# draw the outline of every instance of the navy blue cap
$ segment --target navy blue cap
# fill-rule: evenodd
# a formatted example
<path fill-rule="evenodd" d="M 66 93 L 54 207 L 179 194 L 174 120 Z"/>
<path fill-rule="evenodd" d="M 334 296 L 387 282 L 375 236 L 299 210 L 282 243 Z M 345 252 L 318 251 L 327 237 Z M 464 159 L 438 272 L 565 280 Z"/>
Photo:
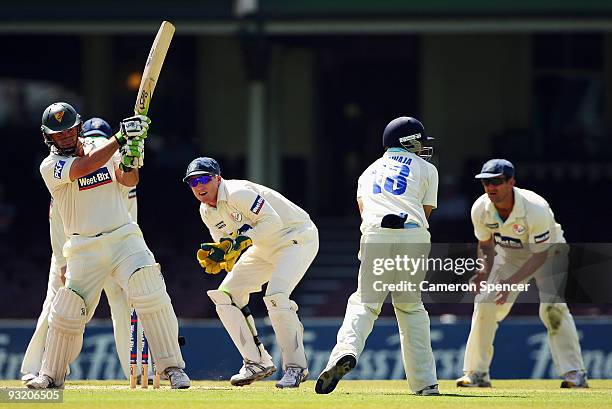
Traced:
<path fill-rule="evenodd" d="M 193 176 L 205 174 L 216 175 L 221 175 L 220 167 L 218 163 L 215 159 L 207 157 L 200 157 L 195 159 L 189 164 L 187 168 L 185 177 L 182 179 L 186 183 L 188 179 Z"/>
<path fill-rule="evenodd" d="M 509 178 L 514 177 L 515 170 L 513 164 L 507 160 L 503 159 L 491 159 L 484 164 L 480 173 L 475 176 L 476 179 L 490 178 L 494 178 L 502 176 Z"/>
<path fill-rule="evenodd" d="M 88 137 L 94 137 L 99 136 L 108 138 L 112 135 L 112 130 L 109 124 L 104 119 L 94 117 L 84 122 L 83 127 L 83 136 Z"/>

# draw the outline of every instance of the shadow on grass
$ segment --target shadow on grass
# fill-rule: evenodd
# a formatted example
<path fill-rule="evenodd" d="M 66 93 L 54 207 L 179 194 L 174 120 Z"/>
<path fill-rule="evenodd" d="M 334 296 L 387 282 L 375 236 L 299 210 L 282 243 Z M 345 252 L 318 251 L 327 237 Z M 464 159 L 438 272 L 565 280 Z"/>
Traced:
<path fill-rule="evenodd" d="M 388 396 L 411 396 L 417 398 L 429 398 L 446 397 L 469 398 L 516 398 L 529 399 L 529 396 L 521 395 L 472 395 L 468 394 L 446 393 L 442 393 L 436 396 L 423 396 L 415 395 L 409 392 L 376 392 L 377 395 Z M 372 392 L 369 393 L 365 392 L 343 392 L 342 395 L 357 395 L 372 396 Z"/>

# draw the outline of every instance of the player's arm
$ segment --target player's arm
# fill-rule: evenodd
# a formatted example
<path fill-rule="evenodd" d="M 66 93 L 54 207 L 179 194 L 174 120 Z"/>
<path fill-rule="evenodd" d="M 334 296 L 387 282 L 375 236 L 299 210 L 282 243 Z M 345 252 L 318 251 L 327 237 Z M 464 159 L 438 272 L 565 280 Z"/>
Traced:
<path fill-rule="evenodd" d="M 228 201 L 232 202 L 237 208 L 253 222 L 248 230 L 244 230 L 243 234 L 251 239 L 256 244 L 260 241 L 266 241 L 273 237 L 275 233 L 282 229 L 282 220 L 276 211 L 265 198 L 256 192 L 244 188 L 233 193 Z"/>
<path fill-rule="evenodd" d="M 146 138 L 150 122 L 148 117 L 142 115 L 138 115 L 123 120 L 120 124 L 120 131 L 102 145 L 81 156 L 74 159 L 70 167 L 69 176 L 70 180 L 73 181 L 79 178 L 87 175 L 95 171 L 108 162 L 120 146 L 131 146 L 128 140 L 133 141 L 143 140 Z M 128 179 L 133 183 L 134 178 L 139 177 L 136 175 Z M 129 184 L 125 186 L 135 186 Z"/>
<path fill-rule="evenodd" d="M 360 215 L 362 216 L 363 212 L 363 202 L 360 196 L 359 198 L 358 196 L 357 201 L 358 207 Z"/>
<path fill-rule="evenodd" d="M 548 251 L 544 251 L 539 253 L 535 253 L 521 266 L 517 272 L 510 277 L 504 281 L 504 283 L 513 284 L 517 284 L 521 282 L 532 275 L 538 269 L 544 264 L 548 256 Z"/>
<path fill-rule="evenodd" d="M 431 164 L 427 163 L 428 177 L 428 185 L 422 203 L 424 214 L 428 220 L 433 210 L 437 207 L 437 203 L 438 183 L 439 179 L 437 169 Z"/>
<path fill-rule="evenodd" d="M 119 147 L 119 144 L 115 138 L 112 138 L 104 142 L 104 144 L 98 147 L 93 149 L 87 154 L 83 156 L 75 158 L 70 168 L 69 175 L 71 182 L 79 178 L 87 175 L 95 171 L 105 164 L 113 155 Z"/>
<path fill-rule="evenodd" d="M 117 165 L 115 167 L 115 174 L 117 182 L 124 186 L 129 187 L 134 187 L 138 185 L 139 181 L 139 168 L 131 168 L 130 167 L 131 171 L 127 172 L 123 170 Z"/>
<path fill-rule="evenodd" d="M 62 266 L 60 270 L 60 279 L 63 285 L 65 285 L 66 278 L 66 274 L 67 266 Z"/>

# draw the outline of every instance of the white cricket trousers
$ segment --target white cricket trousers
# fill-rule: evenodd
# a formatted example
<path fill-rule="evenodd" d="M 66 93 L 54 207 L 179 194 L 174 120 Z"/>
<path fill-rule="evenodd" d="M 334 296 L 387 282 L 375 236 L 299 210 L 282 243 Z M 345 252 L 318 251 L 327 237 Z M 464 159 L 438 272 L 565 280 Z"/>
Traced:
<path fill-rule="evenodd" d="M 309 223 L 300 230 L 293 233 L 284 245 L 272 250 L 261 248 L 255 245 L 247 250 L 221 284 L 218 289 L 230 294 L 233 301 L 239 308 L 246 306 L 252 293 L 261 291 L 263 284 L 267 283 L 266 296 L 281 293 L 289 296 L 300 281 L 317 254 L 319 246 L 318 231 L 314 223 Z"/>
<path fill-rule="evenodd" d="M 554 302 L 556 297 L 550 289 L 550 281 L 556 271 L 563 272 L 555 276 L 563 278 L 567 268 L 567 254 L 559 256 L 549 256 L 543 266 L 533 274 L 540 294 L 539 316 L 547 329 L 552 358 L 557 372 L 561 376 L 570 371 L 579 370 L 584 370 L 584 365 L 576 327 L 572 316 L 565 302 Z M 489 372 L 494 350 L 493 344 L 496 332 L 500 322 L 508 315 L 519 292 L 509 294 L 506 304 L 498 305 L 494 303 L 497 293 L 476 294 L 471 328 L 466 347 L 464 361 L 464 372 Z M 513 275 L 521 267 L 508 263 L 501 263 L 497 257 L 487 283 L 496 283 Z M 530 277 L 522 282 L 529 282 Z"/>
<path fill-rule="evenodd" d="M 26 350 L 21 368 L 22 373 L 38 374 L 42 364 L 42 360 L 48 329 L 48 317 L 53 299 L 58 289 L 63 286 L 60 276 L 60 269 L 52 256 L 46 297 L 33 335 Z M 110 307 L 117 353 L 123 372 L 127 379 L 129 375 L 130 310 L 127 299 L 127 295 L 113 279 L 109 278 L 105 284 L 104 289 Z"/>
<path fill-rule="evenodd" d="M 66 286 L 74 291 L 83 298 L 87 311 L 87 320 L 91 319 L 100 298 L 102 289 L 110 276 L 116 282 L 124 293 L 128 295 L 128 281 L 134 272 L 142 267 L 156 264 L 155 259 L 145 242 L 140 229 L 136 223 L 129 223 L 111 232 L 98 237 L 91 237 L 73 236 L 64 246 L 64 255 L 67 261 Z M 117 349 L 122 359 L 129 356 L 129 341 L 130 327 L 129 323 L 130 309 L 126 304 L 127 313 L 120 316 L 127 317 L 126 324 L 118 325 L 126 329 L 125 341 L 116 341 L 127 347 Z M 166 367 L 173 366 L 184 368 L 185 364 L 179 351 L 178 355 L 169 359 L 164 363 L 157 359 L 158 370 L 163 371 Z M 168 319 L 170 327 L 179 326 L 173 311 Z M 167 341 L 175 344 L 177 339 Z"/>
<path fill-rule="evenodd" d="M 361 262 L 358 289 L 349 298 L 343 323 L 337 335 L 337 343 L 331 353 L 327 368 L 332 367 L 343 355 L 350 354 L 358 359 L 364 348 L 367 338 L 371 332 L 389 291 L 373 291 L 362 287 L 366 285 L 371 286 L 373 281 L 366 278 L 373 275 L 372 263 L 374 258 L 394 258 L 398 255 L 413 258 L 427 257 L 430 249 L 430 234 L 425 228 L 414 228 L 412 229 L 381 229 L 371 233 L 367 233 L 362 236 L 360 246 L 360 258 Z M 409 295 L 398 293 L 392 293 L 393 305 L 399 329 L 402 357 L 408 383 L 413 393 L 438 383 L 430 336 L 430 320 L 418 293 Z M 419 271 L 413 277 L 412 282 L 420 282 L 427 271 Z M 412 302 L 405 302 L 407 297 Z"/>

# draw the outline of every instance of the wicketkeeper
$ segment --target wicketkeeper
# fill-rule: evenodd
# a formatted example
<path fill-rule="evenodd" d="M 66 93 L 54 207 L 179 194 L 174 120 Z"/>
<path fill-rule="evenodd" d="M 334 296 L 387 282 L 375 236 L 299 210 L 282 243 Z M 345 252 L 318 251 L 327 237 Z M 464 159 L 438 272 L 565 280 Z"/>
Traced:
<path fill-rule="evenodd" d="M 244 363 L 238 374 L 231 377 L 231 384 L 241 386 L 271 376 L 276 370 L 270 355 L 258 338 L 255 322 L 247 305 L 251 293 L 260 291 L 264 283 L 268 283 L 264 299 L 275 334 L 282 351 L 284 377 L 275 385 L 280 388 L 296 387 L 309 376 L 303 342 L 303 327 L 297 315 L 298 305 L 288 297 L 302 278 L 318 252 L 318 230 L 306 212 L 274 190 L 245 180 L 222 180 L 219 164 L 213 158 L 199 157 L 189 164 L 184 180 L 191 188 L 194 195 L 200 202 L 200 215 L 215 242 L 202 244 L 197 256 L 199 262 L 208 274 L 216 274 L 224 270 L 229 272 L 217 290 L 208 291 L 209 296 L 215 304 L 217 313 L 243 358 Z"/>

